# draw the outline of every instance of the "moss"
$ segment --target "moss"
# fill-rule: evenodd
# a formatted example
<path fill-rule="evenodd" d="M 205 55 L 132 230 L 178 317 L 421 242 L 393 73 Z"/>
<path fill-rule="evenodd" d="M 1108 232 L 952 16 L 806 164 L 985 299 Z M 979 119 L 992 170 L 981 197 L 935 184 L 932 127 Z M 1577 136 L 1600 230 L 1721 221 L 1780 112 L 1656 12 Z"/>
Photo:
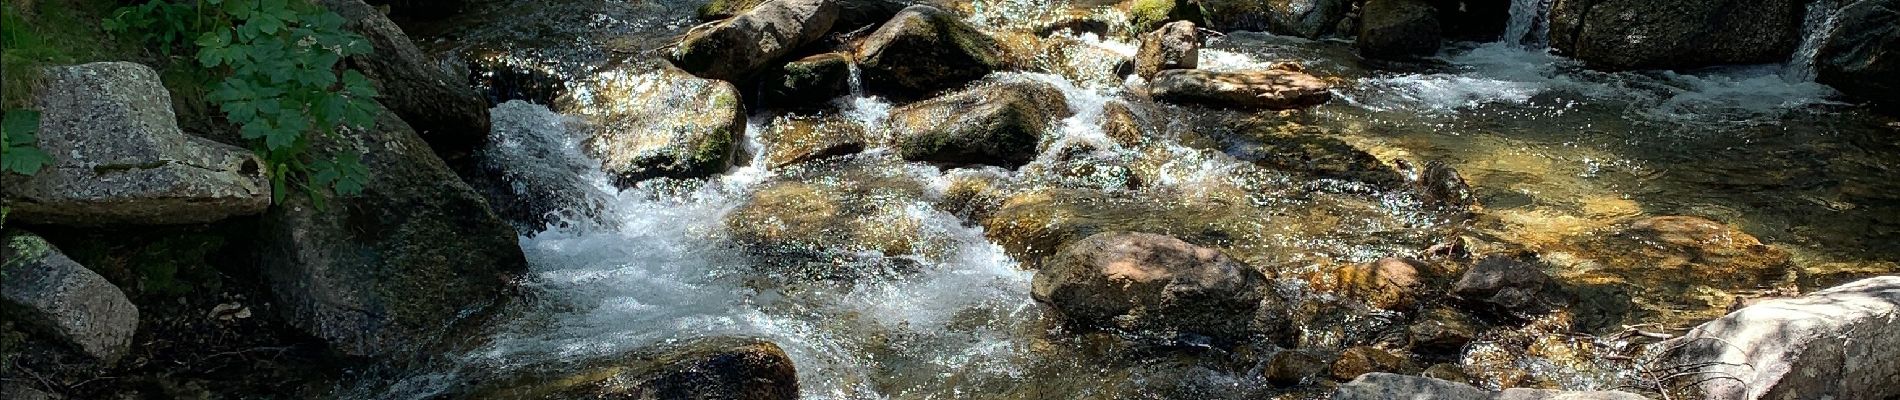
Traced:
<path fill-rule="evenodd" d="M 702 20 L 714 20 L 728 18 L 749 10 L 764 2 L 761 0 L 712 0 L 696 10 L 697 17 Z"/>
<path fill-rule="evenodd" d="M 1175 9 L 1175 0 L 1135 0 L 1131 5 L 1129 11 L 1131 23 L 1137 32 L 1146 32 L 1157 28 L 1166 22 Z"/>

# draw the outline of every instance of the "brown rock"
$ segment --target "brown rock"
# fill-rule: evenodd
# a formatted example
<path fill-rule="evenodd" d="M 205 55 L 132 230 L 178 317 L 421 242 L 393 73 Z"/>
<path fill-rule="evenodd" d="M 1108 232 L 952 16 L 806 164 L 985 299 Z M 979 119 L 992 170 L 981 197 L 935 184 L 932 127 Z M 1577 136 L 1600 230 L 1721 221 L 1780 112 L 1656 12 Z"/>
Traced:
<path fill-rule="evenodd" d="M 1159 100 L 1190 103 L 1200 103 L 1223 107 L 1278 109 L 1298 108 L 1322 104 L 1331 99 L 1330 85 L 1318 78 L 1304 73 L 1277 69 L 1253 71 L 1217 72 L 1198 70 L 1169 70 L 1158 73 L 1149 85 L 1150 95 Z"/>
<path fill-rule="evenodd" d="M 1350 380 L 1361 375 L 1374 372 L 1400 372 L 1407 367 L 1408 361 L 1387 351 L 1367 346 L 1358 346 L 1346 349 L 1332 365 L 1330 371 L 1333 377 L 1340 380 Z"/>
<path fill-rule="evenodd" d="M 1185 21 L 1176 21 L 1162 26 L 1158 30 L 1141 35 L 1140 44 L 1134 60 L 1136 74 L 1148 79 L 1154 78 L 1157 73 L 1163 70 L 1182 69 L 1194 69 L 1198 67 L 1198 53 L 1202 40 L 1193 22 Z"/>
<path fill-rule="evenodd" d="M 1269 291 L 1269 281 L 1262 273 L 1213 249 L 1197 246 L 1171 237 L 1146 233 L 1104 232 L 1072 243 L 1045 263 L 1033 279 L 1032 296 L 1072 322 L 1089 326 L 1125 329 L 1130 331 L 1153 330 L 1194 333 L 1227 340 L 1239 340 L 1263 329 L 1249 319 L 1236 316 L 1255 316 L 1269 297 L 1277 297 Z"/>

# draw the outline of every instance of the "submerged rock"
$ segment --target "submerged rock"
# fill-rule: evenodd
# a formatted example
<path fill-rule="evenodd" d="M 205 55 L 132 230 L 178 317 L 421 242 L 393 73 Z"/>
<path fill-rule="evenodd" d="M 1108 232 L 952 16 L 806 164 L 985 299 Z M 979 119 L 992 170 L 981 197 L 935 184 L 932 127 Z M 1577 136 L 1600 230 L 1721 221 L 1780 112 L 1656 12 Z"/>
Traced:
<path fill-rule="evenodd" d="M 1329 33 L 1349 11 L 1351 4 L 1346 0 L 1198 0 L 1206 22 L 1211 29 L 1222 31 L 1262 31 L 1308 38 L 1318 38 Z"/>
<path fill-rule="evenodd" d="M 1856 0 L 1838 11 L 1833 29 L 1827 32 L 1815 55 L 1817 81 L 1831 85 L 1845 93 L 1885 104 L 1890 108 L 1900 109 L 1900 3 L 1893 0 Z"/>
<path fill-rule="evenodd" d="M 1426 205 L 1443 210 L 1466 210 L 1478 204 L 1470 186 L 1450 164 L 1439 160 L 1425 162 L 1424 168 L 1419 171 L 1413 183 L 1421 199 Z"/>
<path fill-rule="evenodd" d="M 903 159 L 955 166 L 979 164 L 1015 168 L 1031 161 L 1036 157 L 1041 136 L 1054 124 L 1071 114 L 1061 90 L 1049 84 L 1031 81 L 1015 81 L 985 85 L 906 106 L 891 112 L 889 130 L 897 135 L 896 146 Z"/>
<path fill-rule="evenodd" d="M 1731 64 L 1776 63 L 1786 61 L 1801 40 L 1804 2 L 1793 0 L 1686 0 L 1661 2 L 1645 0 L 1557 0 L 1551 8 L 1549 33 L 1552 47 L 1560 53 L 1578 59 L 1595 68 L 1618 70 L 1641 69 L 1682 69 Z"/>
<path fill-rule="evenodd" d="M 1416 322 L 1408 328 L 1408 338 L 1414 352 L 1438 354 L 1459 354 L 1463 348 L 1479 334 L 1481 326 L 1473 319 L 1461 312 L 1448 308 L 1436 308 L 1420 313 L 1416 318 Z"/>
<path fill-rule="evenodd" d="M 351 57 L 348 64 L 376 83 L 380 101 L 413 127 L 421 137 L 445 158 L 456 159 L 482 149 L 487 141 L 491 123 L 487 100 L 483 98 L 460 77 L 451 76 L 420 50 L 398 26 L 374 7 L 359 0 L 321 0 L 320 4 L 344 17 L 348 21 L 343 28 L 359 33 L 368 40 L 373 50 L 371 54 Z"/>
<path fill-rule="evenodd" d="M 1168 70 L 1159 72 L 1149 84 L 1150 95 L 1158 100 L 1187 103 L 1201 103 L 1224 107 L 1278 109 L 1298 108 L 1323 104 L 1332 98 L 1329 85 L 1317 77 L 1300 72 L 1278 69 L 1267 70 L 1222 72 L 1198 70 Z"/>
<path fill-rule="evenodd" d="M 1318 355 L 1309 352 L 1296 350 L 1284 350 L 1274 354 L 1268 361 L 1263 372 L 1263 378 L 1274 385 L 1283 386 L 1294 386 L 1304 383 L 1309 379 L 1318 376 L 1329 369 L 1329 363 Z"/>
<path fill-rule="evenodd" d="M 905 9 L 875 31 L 858 46 L 857 53 L 864 85 L 870 92 L 901 97 L 924 97 L 939 91 L 961 86 L 1008 66 L 1004 48 L 994 39 L 976 29 L 955 15 L 927 5 L 917 5 Z"/>
<path fill-rule="evenodd" d="M 1277 331 L 1279 327 L 1261 326 L 1262 315 L 1284 312 L 1262 304 L 1276 304 L 1269 279 L 1255 268 L 1227 257 L 1218 250 L 1198 246 L 1167 236 L 1143 233 L 1104 232 L 1070 244 L 1043 264 L 1033 280 L 1032 296 L 1072 322 L 1082 325 L 1136 331 L 1201 334 L 1221 340 L 1240 341 L 1256 333 Z"/>
<path fill-rule="evenodd" d="M 135 63 L 103 62 L 45 69 L 36 101 L 41 113 L 37 146 L 51 156 L 51 163 L 34 175 L 0 174 L 0 184 L 10 218 L 25 222 L 88 225 L 115 224 L 175 224 L 212 222 L 233 216 L 258 214 L 271 205 L 271 191 L 265 165 L 250 151 L 185 134 L 178 126 L 169 95 L 155 70 Z"/>
<path fill-rule="evenodd" d="M 920 235 L 924 222 L 905 207 L 924 198 L 924 188 L 905 174 L 897 160 L 877 157 L 826 160 L 812 168 L 797 167 L 785 170 L 782 178 L 763 185 L 726 216 L 724 222 L 730 238 L 749 254 L 760 258 L 758 264 L 765 272 L 798 280 L 821 279 L 852 279 L 887 266 L 881 259 L 915 254 L 934 255 L 940 249 L 927 247 Z"/>
<path fill-rule="evenodd" d="M 777 69 L 761 82 L 763 101 L 784 108 L 817 108 L 830 104 L 833 99 L 850 94 L 851 55 L 842 51 L 815 55 L 790 62 Z"/>
<path fill-rule="evenodd" d="M 1701 325 L 1675 340 L 1654 345 L 1665 352 L 1659 365 L 1674 366 L 1689 376 L 1727 376 L 1735 379 L 1685 380 L 1678 382 L 1687 385 L 1705 399 L 1865 398 L 1875 399 L 1900 397 L 1894 378 L 1900 375 L 1900 275 L 1865 279 L 1798 298 L 1760 302 Z"/>
<path fill-rule="evenodd" d="M 435 338 L 471 326 L 499 304 L 527 265 L 513 229 L 494 214 L 482 197 L 456 177 L 404 122 L 385 110 L 371 129 L 348 131 L 316 141 L 314 151 L 321 153 L 346 151 L 362 153 L 362 162 L 371 176 L 360 195 L 346 197 L 324 196 L 321 207 L 303 193 L 292 194 L 263 218 L 259 240 L 264 244 L 257 259 L 278 306 L 287 312 L 290 324 L 329 343 L 340 353 L 355 356 L 377 356 L 431 343 Z"/>
<path fill-rule="evenodd" d="M 1539 265 L 1518 260 L 1508 256 L 1491 256 L 1480 260 L 1470 267 L 1452 287 L 1453 294 L 1485 311 L 1497 312 L 1507 316 L 1522 317 L 1546 313 L 1563 304 L 1556 283 Z"/>
<path fill-rule="evenodd" d="M 584 143 L 585 151 L 602 162 L 602 168 L 615 177 L 615 184 L 625 187 L 653 177 L 698 178 L 725 172 L 733 164 L 745 126 L 746 117 L 737 89 L 728 82 L 701 78 L 676 70 L 663 68 L 656 72 L 634 76 L 606 74 L 594 92 L 584 96 L 566 96 L 556 102 L 564 109 L 577 110 L 595 132 Z"/>
<path fill-rule="evenodd" d="M 769 0 L 733 18 L 708 27 L 699 28 L 688 34 L 669 55 L 669 60 L 681 69 L 705 78 L 738 81 L 751 77 L 768 63 L 786 56 L 801 47 L 821 39 L 832 27 L 838 17 L 839 7 L 833 0 Z"/>
<path fill-rule="evenodd" d="M 616 358 L 576 363 L 567 360 L 529 368 L 500 379 L 491 380 L 482 387 L 456 397 L 489 400 L 573 399 L 784 400 L 798 399 L 799 387 L 795 365 L 778 345 L 761 339 L 714 337 L 639 351 Z"/>
<path fill-rule="evenodd" d="M 1668 284 L 1673 287 L 1704 285 L 1730 289 L 1753 288 L 1781 277 L 1789 266 L 1790 255 L 1784 250 L 1763 244 L 1757 238 L 1731 226 L 1699 217 L 1683 216 L 1661 216 L 1642 219 L 1624 225 L 1610 235 L 1603 235 L 1588 246 L 1606 265 L 1606 270 L 1634 281 Z"/>
<path fill-rule="evenodd" d="M 0 314 L 40 334 L 48 335 L 57 342 L 69 345 L 88 357 L 108 364 L 116 362 L 128 351 L 139 322 L 139 312 L 121 290 L 103 277 L 78 264 L 40 237 L 22 232 L 15 231 L 4 236 L 0 249 L 0 276 Z"/>
<path fill-rule="evenodd" d="M 1374 372 L 1402 372 L 1407 369 L 1415 369 L 1405 358 L 1385 350 L 1367 346 L 1355 346 L 1342 352 L 1338 359 L 1330 366 L 1330 372 L 1335 379 L 1346 380 Z"/>
<path fill-rule="evenodd" d="M 1183 69 L 1194 69 L 1198 67 L 1199 51 L 1201 44 L 1201 37 L 1194 24 L 1188 21 L 1177 21 L 1165 25 L 1158 30 L 1141 35 L 1139 48 L 1135 57 L 1135 73 L 1145 78 L 1151 79 L 1162 70 Z"/>
<path fill-rule="evenodd" d="M 1615 391 L 1567 391 L 1532 389 L 1510 389 L 1494 393 L 1470 385 L 1433 378 L 1382 373 L 1369 373 L 1341 385 L 1332 396 L 1331 400 L 1379 400 L 1402 399 L 1469 400 L 1639 400 L 1645 397 L 1631 393 Z"/>
<path fill-rule="evenodd" d="M 1358 37 L 1355 43 L 1361 56 L 1373 59 L 1406 59 L 1431 56 L 1438 52 L 1441 39 L 1441 25 L 1436 17 L 1437 11 L 1432 5 L 1424 0 L 1367 0 L 1359 27 Z"/>
<path fill-rule="evenodd" d="M 1421 263 L 1415 260 L 1395 257 L 1386 257 L 1370 263 L 1345 266 L 1336 271 L 1334 278 L 1342 294 L 1361 300 L 1374 307 L 1391 310 L 1409 310 L 1414 304 L 1422 283 L 1420 272 Z"/>

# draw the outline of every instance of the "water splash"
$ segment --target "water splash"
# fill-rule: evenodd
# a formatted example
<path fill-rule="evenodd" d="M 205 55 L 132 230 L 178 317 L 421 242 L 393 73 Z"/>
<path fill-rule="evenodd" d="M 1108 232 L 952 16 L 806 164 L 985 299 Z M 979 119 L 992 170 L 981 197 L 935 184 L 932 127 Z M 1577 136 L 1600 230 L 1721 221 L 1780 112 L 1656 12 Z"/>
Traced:
<path fill-rule="evenodd" d="M 1509 10 L 1509 18 L 1503 35 L 1499 41 L 1510 44 L 1522 45 L 1532 48 L 1542 48 L 1547 46 L 1548 38 L 1548 24 L 1549 12 L 1554 0 L 1512 0 Z"/>
<path fill-rule="evenodd" d="M 1802 41 L 1787 63 L 1783 73 L 1784 77 L 1791 81 L 1800 82 L 1813 82 L 1816 77 L 1816 57 L 1822 43 L 1837 24 L 1842 0 L 1816 0 L 1809 3 L 1804 17 Z"/>

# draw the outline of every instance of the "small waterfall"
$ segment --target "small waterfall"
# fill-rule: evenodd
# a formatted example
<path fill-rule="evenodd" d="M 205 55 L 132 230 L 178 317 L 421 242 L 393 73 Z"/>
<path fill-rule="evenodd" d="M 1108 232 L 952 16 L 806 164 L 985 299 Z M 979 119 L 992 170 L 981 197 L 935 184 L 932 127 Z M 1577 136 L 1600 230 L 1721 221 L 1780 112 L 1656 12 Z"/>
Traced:
<path fill-rule="evenodd" d="M 1541 48 L 1548 45 L 1548 19 L 1553 0 L 1513 0 L 1509 9 L 1509 19 L 1501 42 Z"/>
<path fill-rule="evenodd" d="M 1816 77 L 1816 55 L 1822 42 L 1835 25 L 1839 14 L 1841 0 L 1819 0 L 1809 3 L 1804 17 L 1802 41 L 1785 66 L 1783 73 L 1784 78 L 1793 82 L 1812 82 Z"/>
<path fill-rule="evenodd" d="M 848 84 L 851 97 L 865 97 L 865 92 L 863 86 L 861 74 L 861 69 L 854 58 L 848 64 Z"/>

